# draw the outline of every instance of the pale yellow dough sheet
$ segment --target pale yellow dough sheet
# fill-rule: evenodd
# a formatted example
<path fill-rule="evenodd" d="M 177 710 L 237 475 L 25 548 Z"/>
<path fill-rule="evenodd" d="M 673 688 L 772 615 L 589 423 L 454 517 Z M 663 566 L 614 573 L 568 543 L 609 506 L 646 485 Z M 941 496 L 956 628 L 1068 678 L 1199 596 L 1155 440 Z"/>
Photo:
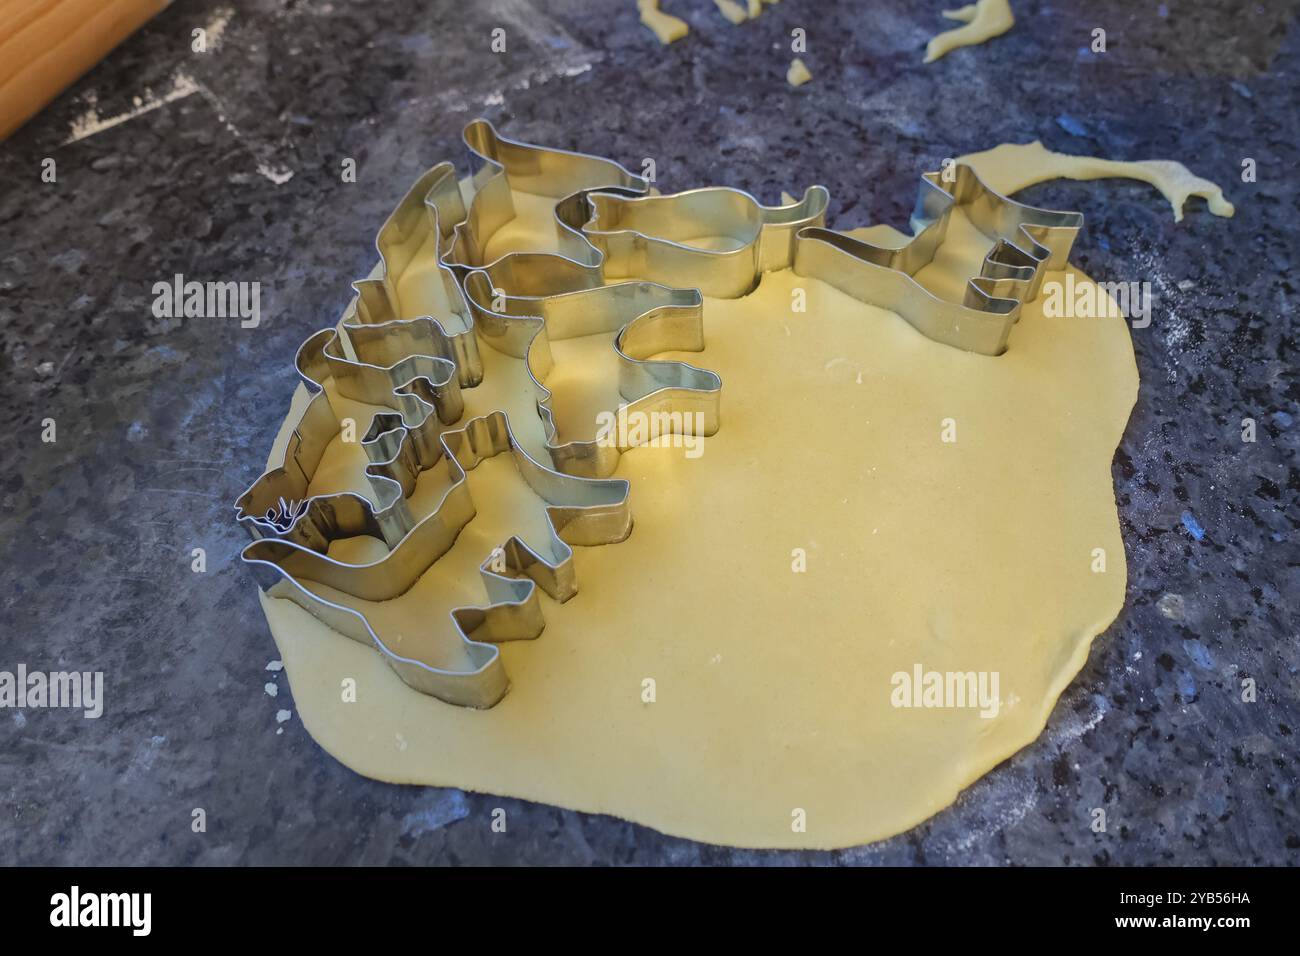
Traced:
<path fill-rule="evenodd" d="M 679 448 L 637 448 L 623 456 L 617 475 L 630 480 L 635 529 L 622 544 L 575 549 L 579 594 L 564 605 L 542 597 L 547 626 L 539 639 L 501 645 L 511 691 L 486 712 L 455 707 L 407 688 L 372 649 L 338 635 L 289 600 L 262 598 L 302 721 L 322 747 L 360 774 L 389 781 L 465 788 L 624 817 L 674 835 L 736 846 L 830 848 L 864 843 L 906 830 L 951 803 L 961 789 L 1037 737 L 1060 694 L 1124 602 L 1126 570 L 1109 466 L 1137 394 L 1138 376 L 1124 319 L 1044 318 L 1039 304 L 1027 306 L 1004 355 L 992 359 L 936 344 L 893 315 L 788 271 L 766 275 L 758 291 L 743 299 L 705 301 L 706 352 L 669 355 L 718 372 L 723 380 L 721 428 L 693 461 Z M 484 600 L 475 565 L 512 532 L 539 539 L 535 499 L 504 457 L 471 471 L 470 486 L 480 511 L 452 552 L 404 596 L 368 610 L 415 647 L 449 644 L 451 604 Z M 575 436 L 616 398 L 608 335 L 553 343 L 555 406 Z M 542 430 L 523 364 L 485 347 L 485 383 L 466 392 L 466 418 L 505 408 L 523 445 L 544 461 Z M 926 670 L 998 672 L 999 711 L 894 707 L 893 674 Z M 940 295 L 956 295 L 989 242 L 957 215 L 944 255 L 919 278 Z M 493 238 L 492 255 L 551 236 L 548 203 L 519 196 L 517 220 Z M 361 449 L 333 443 L 311 491 L 365 490 Z M 1008 192 L 1045 177 L 1014 147 L 1005 166 L 979 153 L 980 172 Z M 411 501 L 421 515 L 440 497 L 445 479 L 426 473 Z M 381 553 L 350 540 L 330 553 L 355 562 Z M 271 457 L 276 459 L 307 396 L 301 386 Z M 370 409 L 339 399 L 336 408 L 366 424 Z M 356 681 L 356 702 L 344 700 L 348 680 Z M 942 441 L 949 419 L 957 441 Z"/>

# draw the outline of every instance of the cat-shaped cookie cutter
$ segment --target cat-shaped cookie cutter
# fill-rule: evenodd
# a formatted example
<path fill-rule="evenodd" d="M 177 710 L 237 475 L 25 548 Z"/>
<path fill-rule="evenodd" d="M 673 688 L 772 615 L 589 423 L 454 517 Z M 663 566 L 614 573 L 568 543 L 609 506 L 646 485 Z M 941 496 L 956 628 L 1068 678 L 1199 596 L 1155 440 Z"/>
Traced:
<path fill-rule="evenodd" d="M 1083 214 L 1034 208 L 1003 196 L 984 184 L 972 166 L 957 162 L 938 172 L 924 174 L 912 218 L 913 238 L 900 248 L 881 246 L 826 228 L 804 228 L 797 234 L 793 268 L 797 274 L 822 280 L 861 301 L 896 313 L 928 338 L 960 349 L 993 356 L 1005 351 L 1012 327 L 1018 321 L 1022 305 L 1037 298 L 1046 271 L 1065 269 L 1072 245 L 1083 223 Z M 933 262 L 946 237 L 950 218 L 959 209 L 991 243 L 978 275 L 967 280 L 963 301 L 954 303 L 935 294 L 914 277 Z"/>

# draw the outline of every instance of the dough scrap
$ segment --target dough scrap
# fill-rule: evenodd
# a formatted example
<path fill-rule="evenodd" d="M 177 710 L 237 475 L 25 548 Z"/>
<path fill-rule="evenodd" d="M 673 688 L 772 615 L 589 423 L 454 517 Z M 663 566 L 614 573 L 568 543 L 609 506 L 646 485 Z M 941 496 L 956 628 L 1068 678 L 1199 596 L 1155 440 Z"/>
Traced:
<path fill-rule="evenodd" d="M 799 58 L 795 58 L 791 63 L 787 72 L 787 80 L 790 85 L 794 87 L 798 87 L 803 85 L 812 79 L 812 75 L 803 61 Z"/>
<path fill-rule="evenodd" d="M 941 58 L 953 49 L 979 44 L 1007 32 L 1015 22 L 1008 0 L 979 0 L 973 3 L 954 10 L 943 11 L 943 16 L 948 19 L 961 22 L 965 25 L 939 34 L 932 39 L 927 46 L 924 62 L 929 63 Z"/>
<path fill-rule="evenodd" d="M 689 25 L 683 20 L 659 10 L 660 0 L 636 0 L 641 22 L 655 34 L 660 43 L 666 45 L 686 36 L 689 31 Z"/>
<path fill-rule="evenodd" d="M 746 8 L 741 6 L 734 0 L 714 0 L 715 5 L 720 13 L 730 22 L 734 25 L 738 25 L 744 22 L 748 19 L 749 15 Z"/>
<path fill-rule="evenodd" d="M 641 22 L 653 32 L 662 44 L 666 45 L 683 37 L 689 32 L 689 25 L 679 18 L 662 12 L 659 8 L 660 0 L 637 0 Z M 749 20 L 757 18 L 762 12 L 765 4 L 769 5 L 776 4 L 780 0 L 745 0 L 744 7 L 735 0 L 713 0 L 718 10 L 732 25 L 739 25 Z"/>
<path fill-rule="evenodd" d="M 1171 204 L 1176 222 L 1183 218 L 1183 207 L 1191 196 L 1206 198 L 1210 213 L 1222 217 L 1233 217 L 1236 208 L 1224 198 L 1221 188 L 1212 182 L 1194 175 L 1181 163 L 1169 160 L 1118 161 L 1059 153 L 1046 149 L 1039 140 L 1024 144 L 1003 144 L 986 151 L 962 156 L 959 161 L 971 165 L 990 188 L 1004 193 L 1053 179 L 1091 180 L 1105 178 L 1128 178 L 1146 182 L 1156 187 Z"/>

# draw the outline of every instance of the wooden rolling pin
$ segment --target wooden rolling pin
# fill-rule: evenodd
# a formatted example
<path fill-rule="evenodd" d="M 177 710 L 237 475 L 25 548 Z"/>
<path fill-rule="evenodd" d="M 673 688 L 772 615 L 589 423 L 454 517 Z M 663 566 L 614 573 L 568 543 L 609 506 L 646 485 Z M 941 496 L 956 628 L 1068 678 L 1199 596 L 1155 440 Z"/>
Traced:
<path fill-rule="evenodd" d="M 0 141 L 6 137 L 106 55 L 114 47 L 169 4 L 171 0 L 0 0 Z"/>

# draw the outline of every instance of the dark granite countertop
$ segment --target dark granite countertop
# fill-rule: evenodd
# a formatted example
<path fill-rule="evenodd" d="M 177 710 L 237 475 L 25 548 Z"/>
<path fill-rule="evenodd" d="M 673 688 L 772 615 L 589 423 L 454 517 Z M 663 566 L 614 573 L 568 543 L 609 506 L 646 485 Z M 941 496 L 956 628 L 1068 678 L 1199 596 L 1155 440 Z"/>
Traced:
<path fill-rule="evenodd" d="M 1300 862 L 1298 581 L 1300 388 L 1295 375 L 1300 123 L 1296 3 L 1012 2 L 1019 20 L 1010 34 L 922 67 L 924 42 L 945 26 L 936 3 L 786 0 L 740 28 L 724 22 L 707 0 L 667 2 L 692 23 L 691 36 L 664 49 L 637 21 L 634 1 L 177 2 L 0 147 L 0 307 L 6 423 L 0 668 L 104 670 L 110 706 L 99 721 L 56 710 L 0 713 L 0 861 L 21 863 L 758 862 L 1111 864 Z M 919 174 L 943 157 L 1036 137 L 1053 149 L 1122 159 L 1175 158 L 1223 186 L 1238 215 L 1219 220 L 1194 199 L 1179 225 L 1157 192 L 1140 182 L 1048 183 L 1021 194 L 1027 202 L 1087 213 L 1074 259 L 1099 280 L 1152 282 L 1154 323 L 1133 335 L 1143 386 L 1113 471 L 1129 563 L 1128 600 L 1036 742 L 986 776 L 930 822 L 877 845 L 830 853 L 738 851 L 695 844 L 614 819 L 509 800 L 512 840 L 492 839 L 486 820 L 501 798 L 378 783 L 358 776 L 324 753 L 294 718 L 278 726 L 275 711 L 294 707 L 285 681 L 263 669 L 276 653 L 238 552 L 245 540 L 230 505 L 257 474 L 292 393 L 291 357 L 308 332 L 333 322 L 374 259 L 374 232 L 417 173 L 443 157 L 462 161 L 461 126 L 482 114 L 516 137 L 636 161 L 653 155 L 663 189 L 728 183 L 767 199 L 815 180 L 831 188 L 833 226 L 906 222 Z M 262 282 L 262 324 L 154 317 L 151 286 L 174 275 Z M 794 92 L 784 83 L 789 30 L 807 29 L 812 84 Z M 206 55 L 190 50 L 194 27 L 220 39 Z M 1108 833 L 1091 832 L 1087 808 L 1107 807 Z M 507 54 L 486 53 L 493 27 L 507 29 Z M 1087 50 L 1094 27 L 1108 31 L 1105 55 Z M 207 810 L 208 833 L 191 833 L 191 808 Z M 193 547 L 207 549 L 208 573 L 191 573 Z M 339 181 L 346 157 L 358 161 L 358 184 Z M 57 421 L 57 443 L 39 440 L 44 419 Z M 1257 182 L 1240 180 L 1245 157 L 1257 161 Z M 1257 422 L 1257 441 L 1242 442 L 1242 418 Z M 43 159 L 56 161 L 57 182 L 42 182 Z M 1242 680 L 1254 680 L 1258 699 L 1242 702 Z"/>

